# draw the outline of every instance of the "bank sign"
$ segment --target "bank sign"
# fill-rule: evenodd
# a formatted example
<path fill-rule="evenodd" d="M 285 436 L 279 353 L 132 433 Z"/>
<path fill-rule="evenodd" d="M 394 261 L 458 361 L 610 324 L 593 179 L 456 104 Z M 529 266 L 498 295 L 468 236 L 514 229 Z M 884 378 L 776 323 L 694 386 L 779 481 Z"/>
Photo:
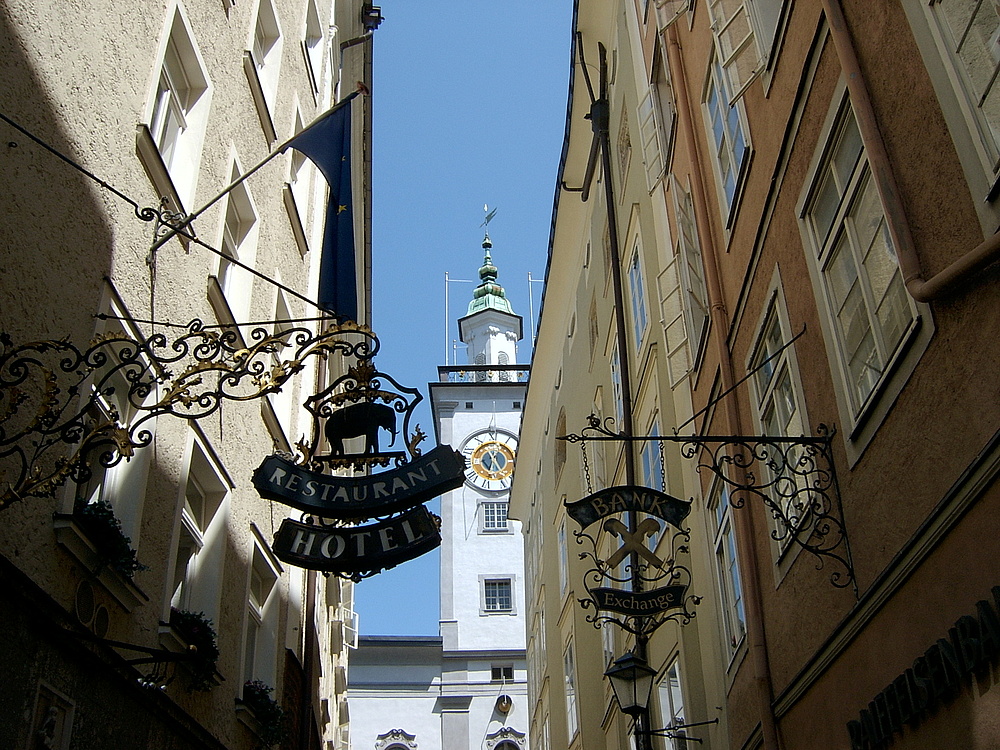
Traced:
<path fill-rule="evenodd" d="M 657 539 L 662 528 L 656 517 L 679 529 L 691 510 L 691 504 L 652 488 L 628 485 L 611 487 L 592 494 L 578 501 L 566 504 L 566 512 L 584 529 L 603 521 L 600 527 L 602 531 L 616 538 L 618 548 L 604 562 L 597 572 L 606 576 L 627 560 L 647 570 L 659 570 L 661 573 L 645 580 L 655 586 L 649 590 L 631 591 L 621 587 L 624 582 L 615 578 L 616 586 L 586 588 L 596 609 L 633 617 L 642 617 L 684 607 L 688 588 L 687 583 L 678 583 L 679 577 L 672 574 L 676 567 L 659 558 L 647 543 L 647 539 Z M 631 529 L 615 517 L 622 513 L 644 514 L 645 518 Z M 655 581 L 672 580 L 670 585 L 656 586 Z"/>

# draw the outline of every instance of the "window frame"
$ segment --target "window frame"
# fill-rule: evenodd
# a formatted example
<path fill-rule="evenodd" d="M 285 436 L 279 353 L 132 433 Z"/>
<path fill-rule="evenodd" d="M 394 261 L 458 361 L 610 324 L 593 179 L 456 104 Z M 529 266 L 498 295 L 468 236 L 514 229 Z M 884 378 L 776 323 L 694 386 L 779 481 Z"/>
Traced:
<path fill-rule="evenodd" d="M 701 103 L 719 202 L 727 232 L 732 228 L 744 193 L 752 152 L 750 131 L 742 101 L 737 100 L 729 103 L 730 90 L 717 49 L 712 51 L 706 73 Z M 731 194 L 727 187 L 727 174 L 732 171 L 732 185 Z M 737 132 L 743 143 L 742 151 L 738 154 L 739 144 L 734 138 Z M 729 168 L 724 167 L 720 154 L 724 149 Z M 717 114 L 722 130 L 721 135 L 717 130 L 715 124 Z"/>
<path fill-rule="evenodd" d="M 480 616 L 503 615 L 515 615 L 517 610 L 515 595 L 515 579 L 514 575 L 495 574 L 485 575 L 480 575 Z M 509 607 L 497 606 L 503 603 L 503 596 L 502 589 L 506 586 L 506 597 L 509 601 Z M 496 592 L 491 595 L 490 591 L 491 585 L 496 588 Z"/>
<path fill-rule="evenodd" d="M 479 531 L 483 534 L 504 534 L 511 533 L 511 528 L 508 517 L 509 501 L 505 500 L 485 499 L 480 499 L 479 504 L 479 516 L 480 520 Z M 502 508 L 502 523 L 494 519 L 491 521 L 491 511 L 496 511 Z"/>
<path fill-rule="evenodd" d="M 723 642 L 730 660 L 734 659 L 746 640 L 747 631 L 742 579 L 742 572 L 739 565 L 732 511 L 728 489 L 723 481 L 719 480 L 714 483 L 709 495 L 706 515 L 709 525 L 709 537 L 712 541 L 713 563 L 716 570 L 716 583 L 719 588 Z"/>
<path fill-rule="evenodd" d="M 779 270 L 776 266 L 766 301 L 762 308 L 746 363 L 747 372 L 755 373 L 749 378 L 752 414 L 761 436 L 797 437 L 811 432 L 803 384 L 794 345 L 788 345 L 793 338 Z M 769 513 L 769 523 L 780 539 L 772 537 L 775 562 L 783 575 L 801 547 L 793 543 L 794 531 L 777 527 L 777 521 Z M 767 410 L 779 408 L 774 398 L 778 395 L 777 389 L 783 376 L 786 379 L 793 408 L 790 413 L 795 418 L 784 429 L 776 430 L 769 428 L 766 423 Z M 760 377 L 762 362 L 775 354 L 769 345 L 775 325 L 779 334 L 776 350 L 781 350 L 768 366 L 770 373 L 763 389 Z M 798 515 L 800 511 L 793 506 L 782 509 L 788 519 Z M 805 489 L 804 479 L 795 477 L 798 489 Z M 816 520 L 810 513 L 802 516 L 802 521 Z M 767 471 L 766 465 L 760 470 Z"/>
<path fill-rule="evenodd" d="M 892 406 L 933 336 L 934 326 L 929 306 L 914 301 L 902 286 L 901 274 L 890 239 L 885 241 L 894 267 L 881 302 L 886 301 L 890 284 L 899 283 L 900 297 L 911 314 L 895 344 L 881 352 L 884 357 L 881 372 L 861 397 L 850 371 L 850 362 L 832 294 L 828 271 L 835 252 L 839 250 L 838 238 L 846 236 L 849 243 L 855 242 L 854 230 L 845 225 L 868 187 L 873 190 L 877 209 L 881 209 L 883 226 L 886 220 L 884 207 L 873 187 L 873 179 L 863 143 L 847 177 L 828 231 L 820 242 L 812 212 L 819 193 L 830 175 L 831 158 L 842 140 L 851 106 L 845 83 L 842 79 L 831 101 L 827 118 L 821 131 L 797 207 L 797 215 L 821 324 L 830 351 L 834 353 L 830 360 L 837 400 L 845 430 L 849 461 L 852 465 L 860 456 Z M 855 281 L 863 278 L 868 283 L 863 262 L 873 245 L 862 253 L 862 263 L 854 265 Z M 862 287 L 861 296 L 866 305 L 862 312 L 871 324 L 870 290 Z M 876 227 L 872 243 L 879 232 Z"/>
<path fill-rule="evenodd" d="M 660 714 L 660 725 L 664 727 L 680 726 L 686 723 L 684 716 L 686 701 L 682 681 L 683 671 L 680 666 L 680 655 L 675 655 L 658 679 L 656 685 L 657 702 Z M 666 746 L 669 750 L 686 750 L 689 746 L 683 728 L 674 733 L 680 736 L 668 738 Z"/>
<path fill-rule="evenodd" d="M 193 204 L 213 91 L 211 80 L 183 6 L 174 2 L 167 13 L 151 76 L 144 118 L 137 132 L 137 152 L 155 188 L 172 202 L 172 210 L 185 212 L 185 207 Z M 181 121 L 167 133 L 166 128 L 171 110 Z"/>

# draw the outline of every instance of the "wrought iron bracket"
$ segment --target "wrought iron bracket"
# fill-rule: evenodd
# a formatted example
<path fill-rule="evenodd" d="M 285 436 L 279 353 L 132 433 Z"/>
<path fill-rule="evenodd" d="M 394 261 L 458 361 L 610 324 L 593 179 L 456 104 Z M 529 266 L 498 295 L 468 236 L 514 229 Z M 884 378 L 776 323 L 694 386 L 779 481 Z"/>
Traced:
<path fill-rule="evenodd" d="M 127 665 L 134 667 L 140 672 L 139 683 L 142 687 L 163 690 L 175 679 L 173 664 L 191 662 L 198 658 L 197 650 L 193 646 L 184 651 L 172 651 L 167 649 L 150 647 L 101 637 L 87 631 L 66 631 L 78 639 L 99 644 L 112 649 L 120 654 Z M 127 657 L 121 654 L 122 650 L 143 656 Z M 149 670 L 139 670 L 138 666 L 149 665 Z"/>
<path fill-rule="evenodd" d="M 7 333 L 0 332 L 0 510 L 26 497 L 51 497 L 66 481 L 86 482 L 96 469 L 111 468 L 154 440 L 149 422 L 164 413 L 192 421 L 204 418 L 220 409 L 224 401 L 250 401 L 278 391 L 312 357 L 324 359 L 335 353 L 369 361 L 379 349 L 378 339 L 368 326 L 346 323 L 317 332 L 296 326 L 273 333 L 264 327 L 253 328 L 245 343 L 235 329 L 216 330 L 195 319 L 173 341 L 161 332 L 140 340 L 120 331 L 98 336 L 82 349 L 65 340 L 48 340 L 16 345 Z"/>
<path fill-rule="evenodd" d="M 818 569 L 822 569 L 828 560 L 837 567 L 830 575 L 831 584 L 838 588 L 851 587 L 857 597 L 858 591 L 832 453 L 832 439 L 836 431 L 820 423 L 814 436 L 789 437 L 781 436 L 703 436 L 659 435 L 631 436 L 615 431 L 613 418 L 601 419 L 592 414 L 588 417 L 588 426 L 578 433 L 558 437 L 574 444 L 594 441 L 675 443 L 679 445 L 682 457 L 698 460 L 698 471 L 706 470 L 720 482 L 731 506 L 740 509 L 750 500 L 758 500 L 764 505 L 774 522 L 771 536 L 782 548 L 794 544 L 816 557 Z"/>

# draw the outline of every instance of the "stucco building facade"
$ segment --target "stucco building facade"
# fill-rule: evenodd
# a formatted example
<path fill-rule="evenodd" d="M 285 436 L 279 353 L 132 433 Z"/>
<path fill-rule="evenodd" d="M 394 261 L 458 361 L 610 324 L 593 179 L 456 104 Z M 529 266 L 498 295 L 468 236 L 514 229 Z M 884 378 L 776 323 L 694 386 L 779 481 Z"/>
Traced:
<path fill-rule="evenodd" d="M 28 2 L 0 2 L 0 100 L 4 207 L 0 227 L 0 329 L 4 334 L 0 547 L 4 681 L 0 689 L 0 746 L 10 748 L 168 747 L 172 748 L 347 747 L 346 658 L 354 624 L 351 582 L 282 564 L 270 550 L 273 533 L 290 510 L 263 500 L 250 484 L 251 472 L 264 457 L 310 439 L 311 421 L 298 404 L 343 366 L 339 357 L 312 361 L 278 389 L 247 400 L 190 401 L 210 413 L 201 420 L 162 414 L 146 423 L 141 448 L 107 468 L 113 453 L 88 453 L 86 470 L 25 495 L 22 468 L 45 470 L 80 447 L 80 433 L 56 435 L 50 451 L 39 451 L 52 425 L 89 402 L 82 429 L 127 429 L 156 398 L 167 398 L 183 363 L 161 368 L 143 354 L 136 362 L 159 383 L 130 403 L 128 371 L 102 381 L 106 360 L 60 373 L 57 358 L 22 380 L 8 353 L 34 341 L 65 341 L 83 352 L 95 341 L 164 335 L 165 348 L 188 333 L 207 330 L 205 356 L 223 339 L 236 349 L 253 344 L 252 322 L 274 335 L 292 327 L 321 330 L 315 300 L 327 189 L 321 174 L 297 152 L 286 151 L 197 216 L 185 233 L 153 244 L 168 229 L 154 216 L 191 215 L 305 125 L 370 77 L 373 8 L 331 0 L 169 0 L 160 4 Z M 362 97 L 354 102 L 354 191 L 358 209 L 369 205 L 370 104 Z M 354 210 L 360 324 L 370 315 L 367 211 Z M 31 417 L 46 415 L 45 393 L 63 405 L 17 437 Z M 283 360 L 281 349 L 263 354 L 262 378 Z M 68 394 L 61 376 L 92 372 Z M 266 701 L 252 704 L 245 684 L 257 684 Z M 214 372 L 206 370 L 190 392 L 211 381 Z M 268 708 L 272 699 L 284 710 L 282 722 Z"/>
<path fill-rule="evenodd" d="M 579 500 L 595 485 L 625 484 L 626 441 L 589 442 L 589 477 L 578 445 L 562 446 L 556 437 L 581 432 L 591 411 L 622 429 L 624 408 L 632 402 L 632 436 L 693 436 L 691 458 L 672 440 L 634 441 L 633 472 L 642 479 L 648 445 L 661 452 L 667 490 L 693 503 L 689 517 L 691 591 L 703 597 L 690 624 L 662 626 L 648 643 L 647 661 L 656 672 L 652 727 L 716 721 L 684 731 L 707 747 L 834 748 L 990 746 L 996 719 L 996 472 L 998 413 L 995 391 L 998 228 L 995 87 L 997 16 L 987 4 L 949 0 L 932 3 L 768 0 L 593 3 L 576 3 L 574 57 L 564 150 L 555 199 L 546 290 L 521 437 L 521 461 L 512 494 L 512 514 L 525 521 L 528 565 L 529 650 L 532 735 L 536 747 L 625 747 L 632 723 L 618 712 L 602 672 L 634 642 L 618 633 L 604 641 L 585 630 L 574 595 L 584 567 L 564 552 L 564 500 Z M 585 181 L 592 137 L 588 89 L 578 55 L 584 50 L 593 92 L 598 95 L 598 41 L 609 50 L 610 171 L 598 165 L 587 203 L 575 192 Z M 616 209 L 617 269 L 610 251 L 608 197 Z M 822 457 L 833 486 L 805 471 Z M 617 272 L 624 292 L 616 310 L 610 275 Z M 682 747 L 681 738 L 651 738 L 653 746 Z M 622 374 L 618 346 L 627 346 L 631 368 Z M 754 493 L 782 468 L 786 479 Z"/>

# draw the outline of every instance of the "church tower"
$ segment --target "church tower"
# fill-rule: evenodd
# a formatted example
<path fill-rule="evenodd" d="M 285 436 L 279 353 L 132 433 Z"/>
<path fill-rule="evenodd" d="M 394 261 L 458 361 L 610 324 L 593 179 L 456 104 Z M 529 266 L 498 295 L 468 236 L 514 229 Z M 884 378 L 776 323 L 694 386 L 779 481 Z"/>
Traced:
<path fill-rule="evenodd" d="M 522 338 L 522 320 L 511 308 L 491 258 L 492 242 L 487 234 L 483 241 L 484 260 L 467 314 L 458 321 L 461 340 L 467 345 L 468 366 L 439 366 L 439 382 L 430 385 L 430 397 L 438 441 L 461 451 L 466 460 L 466 483 L 441 497 L 442 536 L 440 582 L 443 665 L 442 683 L 459 709 L 442 717 L 443 747 L 469 747 L 467 740 L 501 731 L 513 733 L 505 738 L 521 749 L 527 741 L 514 735 L 528 730 L 525 651 L 524 560 L 520 522 L 507 519 L 510 484 L 517 457 L 517 445 L 528 367 L 516 365 L 517 342 Z M 498 713 L 500 695 L 510 700 L 505 711 Z"/>
<path fill-rule="evenodd" d="M 460 451 L 466 459 L 465 483 L 441 497 L 440 628 L 438 636 L 360 636 L 358 649 L 351 654 L 348 694 L 351 718 L 351 745 L 356 750 L 402 746 L 424 750 L 528 750 L 527 672 L 525 643 L 524 562 L 520 522 L 508 520 L 509 491 L 515 464 L 528 367 L 516 364 L 517 342 L 522 338 L 522 319 L 512 311 L 491 258 L 492 244 L 488 235 L 483 239 L 484 259 L 479 280 L 466 314 L 458 321 L 461 339 L 468 347 L 468 365 L 438 367 L 438 381 L 428 386 L 437 442 Z"/>

